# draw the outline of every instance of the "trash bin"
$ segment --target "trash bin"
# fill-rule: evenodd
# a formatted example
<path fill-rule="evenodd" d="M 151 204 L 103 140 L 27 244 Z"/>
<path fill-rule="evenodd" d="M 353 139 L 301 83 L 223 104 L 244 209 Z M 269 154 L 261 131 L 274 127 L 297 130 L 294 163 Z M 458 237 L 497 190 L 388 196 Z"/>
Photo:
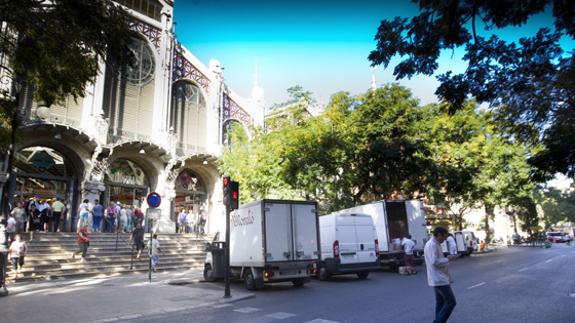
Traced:
<path fill-rule="evenodd" d="M 212 257 L 212 277 L 215 279 L 224 278 L 225 274 L 225 242 L 213 242 L 208 245 L 207 251 L 211 253 Z"/>

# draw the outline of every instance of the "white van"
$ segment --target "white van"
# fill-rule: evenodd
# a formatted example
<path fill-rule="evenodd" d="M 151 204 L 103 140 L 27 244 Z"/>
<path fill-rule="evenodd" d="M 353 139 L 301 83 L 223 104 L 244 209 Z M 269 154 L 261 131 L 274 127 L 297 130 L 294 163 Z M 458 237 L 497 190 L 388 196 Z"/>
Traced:
<path fill-rule="evenodd" d="M 372 217 L 366 214 L 352 213 L 338 213 L 319 217 L 320 228 L 321 258 L 318 270 L 317 275 L 320 280 L 328 280 L 332 275 L 349 274 L 356 274 L 361 279 L 366 279 L 370 271 L 379 269 L 378 256 L 379 250 L 377 234 L 375 226 Z"/>

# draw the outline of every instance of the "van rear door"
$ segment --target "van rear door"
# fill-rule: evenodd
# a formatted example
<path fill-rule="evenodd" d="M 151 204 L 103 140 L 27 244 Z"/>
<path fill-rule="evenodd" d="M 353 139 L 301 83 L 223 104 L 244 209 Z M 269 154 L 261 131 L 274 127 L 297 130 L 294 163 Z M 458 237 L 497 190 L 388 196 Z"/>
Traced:
<path fill-rule="evenodd" d="M 357 215 L 359 216 L 354 216 L 356 242 L 356 261 L 359 263 L 375 262 L 377 258 L 376 259 L 375 243 L 375 239 L 377 239 L 377 235 L 373 221 L 370 216 L 361 216 Z"/>
<path fill-rule="evenodd" d="M 294 232 L 294 248 L 295 252 L 294 257 L 295 260 L 316 260 L 319 258 L 318 241 L 318 232 L 316 210 L 315 205 L 307 204 L 292 204 L 292 212 Z"/>
<path fill-rule="evenodd" d="M 336 239 L 339 244 L 340 256 L 340 260 L 341 264 L 349 264 L 356 263 L 357 251 L 357 241 L 356 234 L 354 226 L 354 217 L 347 215 L 336 216 L 335 222 L 336 221 L 335 227 L 336 231 Z"/>
<path fill-rule="evenodd" d="M 418 200 L 408 200 L 410 201 L 405 201 L 409 231 L 410 235 L 412 236 L 412 240 L 416 243 L 415 249 L 423 250 L 425 243 L 427 239 L 427 229 L 425 221 L 424 212 L 422 208 L 422 203 Z"/>
<path fill-rule="evenodd" d="M 265 240 L 266 262 L 283 261 L 288 261 L 294 259 L 292 245 L 292 236 L 291 205 L 283 203 L 265 203 L 264 209 L 265 213 Z"/>

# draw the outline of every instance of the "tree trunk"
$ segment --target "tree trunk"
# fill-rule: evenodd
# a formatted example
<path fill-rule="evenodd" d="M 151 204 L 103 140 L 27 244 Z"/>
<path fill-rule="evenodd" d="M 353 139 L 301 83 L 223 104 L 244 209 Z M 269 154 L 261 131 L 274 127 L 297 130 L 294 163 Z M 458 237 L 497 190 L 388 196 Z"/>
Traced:
<path fill-rule="evenodd" d="M 488 243 L 490 242 L 492 238 L 491 234 L 490 225 L 490 218 L 494 218 L 494 208 L 495 206 L 489 203 L 485 203 L 485 213 L 486 211 L 485 220 L 485 227 L 486 237 L 485 242 Z"/>

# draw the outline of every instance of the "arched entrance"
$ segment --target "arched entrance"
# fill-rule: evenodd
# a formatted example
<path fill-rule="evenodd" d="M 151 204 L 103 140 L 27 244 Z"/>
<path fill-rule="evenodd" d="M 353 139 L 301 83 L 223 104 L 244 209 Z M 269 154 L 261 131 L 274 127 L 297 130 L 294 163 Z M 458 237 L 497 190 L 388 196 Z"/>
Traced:
<path fill-rule="evenodd" d="M 142 202 L 150 190 L 149 180 L 142 168 L 131 160 L 121 158 L 113 161 L 107 171 L 105 179 L 106 189 L 106 196 L 102 201 L 109 202 L 118 202 L 122 204 L 130 206 L 141 207 Z"/>
<path fill-rule="evenodd" d="M 72 210 L 74 203 L 74 197 L 78 195 L 78 176 L 72 162 L 61 152 L 52 148 L 43 146 L 34 146 L 20 149 L 14 159 L 14 169 L 16 183 L 14 201 L 24 203 L 27 207 L 32 200 L 41 201 L 46 201 L 50 204 L 57 198 L 67 206 L 68 211 Z M 64 218 L 60 224 L 60 228 L 50 228 L 54 230 L 60 229 L 64 231 L 68 224 Z"/>
<path fill-rule="evenodd" d="M 198 223 L 200 215 L 202 212 L 207 215 L 208 201 L 208 193 L 207 188 L 204 182 L 196 173 L 189 169 L 183 169 L 177 177 L 175 184 L 175 190 L 176 194 L 175 201 L 175 205 L 176 209 L 174 221 L 177 221 L 177 216 L 182 209 L 189 210 L 191 209 L 195 218 L 195 222 Z"/>

